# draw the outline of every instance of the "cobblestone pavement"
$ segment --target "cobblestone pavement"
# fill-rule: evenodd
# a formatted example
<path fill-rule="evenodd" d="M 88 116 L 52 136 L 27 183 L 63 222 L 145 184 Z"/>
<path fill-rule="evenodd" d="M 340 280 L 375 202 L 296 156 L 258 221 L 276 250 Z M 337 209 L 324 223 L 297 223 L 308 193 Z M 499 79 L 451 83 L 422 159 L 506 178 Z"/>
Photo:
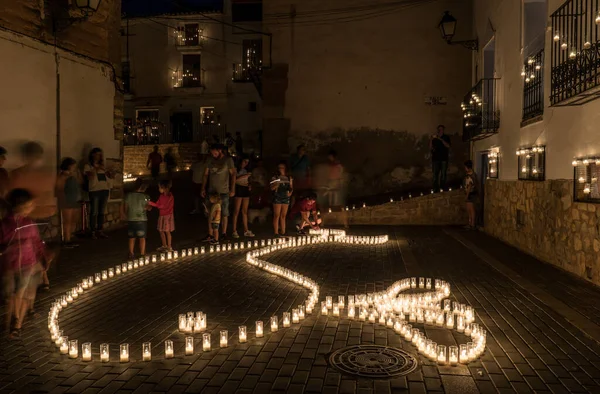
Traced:
<path fill-rule="evenodd" d="M 323 244 L 276 252 L 266 259 L 311 277 L 320 284 L 322 296 L 363 293 L 381 290 L 405 276 L 428 276 L 448 280 L 452 286 L 452 296 L 473 306 L 488 333 L 488 347 L 481 359 L 466 366 L 439 366 L 418 355 L 413 346 L 383 326 L 314 314 L 300 323 L 258 339 L 250 335 L 247 344 L 237 344 L 237 326 L 244 324 L 253 333 L 254 322 L 289 311 L 306 297 L 307 290 L 246 264 L 241 251 L 201 257 L 192 260 L 152 265 L 94 288 L 61 314 L 61 327 L 80 343 L 92 342 L 95 352 L 100 343 L 108 342 L 115 357 L 119 343 L 130 343 L 132 361 L 127 363 L 72 360 L 60 355 L 50 341 L 45 316 L 51 302 L 79 279 L 122 261 L 125 247 L 124 231 L 114 232 L 109 240 L 87 242 L 77 249 L 65 252 L 51 272 L 52 290 L 40 296 L 37 308 L 41 316 L 28 323 L 20 340 L 0 339 L 0 392 L 66 392 L 73 393 L 148 392 L 257 393 L 278 392 L 373 393 L 438 391 L 450 393 L 493 392 L 600 392 L 600 345 L 557 312 L 554 304 L 540 301 L 508 276 L 499 272 L 459 239 L 466 239 L 489 252 L 512 271 L 538 285 L 541 292 L 552 293 L 584 318 L 596 322 L 600 290 L 572 276 L 534 260 L 482 234 L 429 227 L 367 227 L 350 229 L 352 234 L 371 235 L 388 234 L 391 242 L 377 246 Z M 401 348 L 417 356 L 419 367 L 409 375 L 383 380 L 373 380 L 342 374 L 328 364 L 327 354 L 337 349 L 355 344 L 378 344 Z M 177 332 L 177 314 L 202 310 L 208 315 L 208 329 L 213 335 L 213 349 L 220 329 L 230 330 L 230 347 L 183 356 L 184 336 Z M 202 235 L 200 220 L 180 214 L 176 239 L 179 247 L 186 246 Z M 428 337 L 452 344 L 461 334 L 426 326 Z M 174 339 L 176 357 L 170 360 L 160 357 L 165 339 Z M 141 342 L 152 342 L 154 361 L 141 362 Z M 156 237 L 149 241 L 156 246 Z"/>

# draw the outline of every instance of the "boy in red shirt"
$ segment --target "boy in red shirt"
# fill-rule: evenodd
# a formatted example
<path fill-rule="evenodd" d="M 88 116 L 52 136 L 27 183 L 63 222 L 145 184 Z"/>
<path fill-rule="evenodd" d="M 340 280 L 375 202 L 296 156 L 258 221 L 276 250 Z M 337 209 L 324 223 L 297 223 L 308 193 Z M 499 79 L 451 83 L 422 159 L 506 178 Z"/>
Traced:
<path fill-rule="evenodd" d="M 309 193 L 308 195 L 296 201 L 291 210 L 290 213 L 293 217 L 298 217 L 298 223 L 296 226 L 299 235 L 305 235 L 304 228 L 309 227 L 316 229 L 320 226 L 321 220 L 318 216 L 316 206 L 316 195 L 313 193 Z M 312 213 L 313 221 L 309 220 Z"/>

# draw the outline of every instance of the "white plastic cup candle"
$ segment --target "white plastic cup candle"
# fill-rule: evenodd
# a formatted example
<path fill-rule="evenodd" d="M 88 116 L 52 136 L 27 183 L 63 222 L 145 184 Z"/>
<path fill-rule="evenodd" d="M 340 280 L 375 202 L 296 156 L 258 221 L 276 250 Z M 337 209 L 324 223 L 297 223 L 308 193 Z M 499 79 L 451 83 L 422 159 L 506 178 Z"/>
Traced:
<path fill-rule="evenodd" d="M 67 336 L 63 336 L 61 339 L 60 347 L 59 348 L 60 354 L 68 354 L 69 350 L 69 341 Z"/>
<path fill-rule="evenodd" d="M 180 332 L 185 332 L 187 325 L 187 318 L 185 314 L 179 314 L 179 322 L 178 327 Z"/>
<path fill-rule="evenodd" d="M 449 363 L 454 366 L 455 365 L 458 363 L 459 357 L 459 351 L 457 346 L 449 346 Z"/>
<path fill-rule="evenodd" d="M 115 274 L 114 271 L 114 269 L 113 268 L 109 268 L 108 271 L 108 276 L 109 278 L 113 278 Z"/>
<path fill-rule="evenodd" d="M 143 361 L 151 361 L 152 356 L 151 355 L 151 343 L 149 342 L 144 342 L 142 345 L 142 356 Z"/>
<path fill-rule="evenodd" d="M 326 301 L 322 301 L 321 304 L 321 313 L 322 315 L 326 315 L 328 314 L 328 310 L 327 306 Z"/>
<path fill-rule="evenodd" d="M 438 364 L 443 365 L 445 365 L 447 361 L 446 345 L 438 345 L 436 355 L 437 353 L 437 360 Z"/>
<path fill-rule="evenodd" d="M 100 273 L 96 273 L 95 276 L 95 283 L 100 283 L 101 281 L 101 275 Z"/>
<path fill-rule="evenodd" d="M 469 362 L 469 357 L 468 353 L 467 344 L 460 344 L 459 349 L 459 362 L 465 364 Z"/>
<path fill-rule="evenodd" d="M 334 305 L 333 303 L 332 312 L 333 316 L 339 316 L 340 314 L 339 310 L 339 306 L 336 302 Z"/>
<path fill-rule="evenodd" d="M 355 318 L 355 309 L 354 305 L 348 307 L 348 318 L 353 319 Z"/>
<path fill-rule="evenodd" d="M 226 348 L 228 345 L 228 331 L 226 330 L 221 330 L 220 333 L 220 347 L 222 348 Z"/>
<path fill-rule="evenodd" d="M 115 267 L 115 271 L 116 275 L 120 275 L 122 271 L 121 272 L 121 267 L 122 266 L 118 265 Z"/>
<path fill-rule="evenodd" d="M 120 348 L 119 357 L 121 363 L 129 362 L 129 344 L 127 343 L 122 343 L 124 344 L 120 344 Z"/>
<path fill-rule="evenodd" d="M 186 336 L 185 339 L 185 355 L 192 355 L 194 352 L 194 337 L 192 336 Z"/>
<path fill-rule="evenodd" d="M 90 361 L 92 360 L 91 347 L 91 343 L 87 342 L 82 344 L 82 360 L 85 361 Z"/>
<path fill-rule="evenodd" d="M 272 316 L 270 319 L 271 332 L 277 332 L 278 330 L 278 317 L 276 316 Z"/>
<path fill-rule="evenodd" d="M 299 305 L 298 308 L 298 314 L 299 320 L 303 320 L 305 317 L 305 310 L 304 305 Z"/>
<path fill-rule="evenodd" d="M 204 333 L 202 337 L 203 339 L 203 351 L 210 351 L 211 349 L 211 334 L 209 333 Z"/>
<path fill-rule="evenodd" d="M 327 309 L 332 309 L 333 307 L 332 297 L 330 296 L 326 296 L 326 305 Z"/>
<path fill-rule="evenodd" d="M 446 327 L 452 329 L 454 326 L 454 316 L 452 312 L 447 312 L 446 317 Z"/>
<path fill-rule="evenodd" d="M 194 255 L 198 255 L 199 253 L 199 248 L 197 247 L 195 247 L 193 253 Z"/>
<path fill-rule="evenodd" d="M 100 346 L 100 356 L 101 362 L 108 362 L 109 360 L 109 344 L 105 343 L 102 343 Z"/>
<path fill-rule="evenodd" d="M 284 312 L 283 315 L 283 319 L 282 324 L 284 328 L 290 327 L 291 321 L 290 313 L 288 312 Z"/>
<path fill-rule="evenodd" d="M 297 309 L 292 309 L 292 323 L 296 324 L 299 323 L 300 318 L 299 317 L 299 310 Z"/>
<path fill-rule="evenodd" d="M 462 333 L 463 331 L 464 333 L 465 326 L 464 322 L 464 318 L 462 315 L 458 315 L 456 318 L 457 331 Z"/>
<path fill-rule="evenodd" d="M 339 309 L 344 309 L 345 305 L 345 297 L 343 295 L 339 295 L 341 296 L 338 296 L 338 305 Z"/>
<path fill-rule="evenodd" d="M 74 359 L 78 357 L 78 341 L 76 340 L 70 340 L 68 343 L 68 350 L 69 358 L 70 358 Z"/>
<path fill-rule="evenodd" d="M 165 358 L 170 359 L 168 358 L 173 358 L 174 354 L 174 348 L 173 341 L 171 340 L 166 340 L 165 343 Z"/>
<path fill-rule="evenodd" d="M 263 322 L 261 321 L 256 321 L 256 337 L 258 338 L 262 338 L 263 336 Z"/>
<path fill-rule="evenodd" d="M 247 340 L 247 330 L 246 326 L 239 326 L 238 329 L 239 342 L 241 343 L 245 343 Z"/>

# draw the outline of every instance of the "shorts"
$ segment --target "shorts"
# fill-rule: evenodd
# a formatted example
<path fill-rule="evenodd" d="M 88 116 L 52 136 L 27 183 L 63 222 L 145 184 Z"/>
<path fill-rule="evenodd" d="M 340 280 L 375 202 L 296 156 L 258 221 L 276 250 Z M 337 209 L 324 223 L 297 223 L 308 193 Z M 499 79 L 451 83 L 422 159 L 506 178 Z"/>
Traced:
<path fill-rule="evenodd" d="M 27 300 L 31 300 L 35 299 L 37 288 L 42 282 L 42 274 L 43 268 L 41 264 L 37 263 L 36 264 L 23 270 L 21 274 L 16 271 L 9 271 L 2 273 L 2 289 L 3 297 L 7 300 L 14 296 L 20 297 Z"/>
<path fill-rule="evenodd" d="M 469 193 L 469 195 L 467 197 L 467 202 L 470 203 L 477 203 L 478 201 L 478 194 L 476 193 Z"/>
<path fill-rule="evenodd" d="M 211 228 L 214 230 L 218 230 L 220 225 L 220 222 L 212 222 L 211 224 Z"/>
<path fill-rule="evenodd" d="M 274 204 L 289 205 L 290 203 L 290 197 L 286 195 L 274 194 L 272 203 Z"/>
<path fill-rule="evenodd" d="M 171 232 L 175 231 L 175 228 L 174 217 L 172 214 L 170 215 L 159 216 L 157 230 L 163 232 Z"/>
<path fill-rule="evenodd" d="M 146 238 L 147 234 L 147 222 L 145 221 L 129 221 L 128 224 L 128 237 L 131 238 L 135 238 L 142 239 Z"/>
<path fill-rule="evenodd" d="M 250 196 L 250 188 L 246 186 L 236 185 L 235 186 L 235 197 L 242 198 L 249 198 Z"/>
<path fill-rule="evenodd" d="M 222 217 L 226 217 L 230 216 L 229 209 L 229 198 L 230 200 L 229 194 L 224 193 L 226 194 L 220 194 L 221 204 L 221 215 Z M 212 206 L 212 205 L 209 197 L 211 193 L 210 191 L 207 195 L 206 200 L 206 205 L 209 212 Z"/>

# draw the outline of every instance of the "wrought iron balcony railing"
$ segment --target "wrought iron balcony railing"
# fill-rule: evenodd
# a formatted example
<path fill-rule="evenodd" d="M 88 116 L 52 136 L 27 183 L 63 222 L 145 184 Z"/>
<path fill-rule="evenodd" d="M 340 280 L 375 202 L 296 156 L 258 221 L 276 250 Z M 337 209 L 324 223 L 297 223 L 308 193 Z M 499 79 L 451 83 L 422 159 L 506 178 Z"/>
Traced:
<path fill-rule="evenodd" d="M 482 139 L 497 133 L 500 125 L 496 83 L 497 79 L 491 78 L 486 78 L 479 81 L 465 97 L 461 105 L 463 112 L 463 140 L 466 141 Z"/>
<path fill-rule="evenodd" d="M 522 119 L 524 122 L 542 115 L 544 110 L 544 92 L 543 69 L 544 50 L 540 50 L 535 54 L 529 57 L 523 67 L 522 73 L 521 74 L 524 80 L 523 95 L 523 110 Z"/>
<path fill-rule="evenodd" d="M 217 136 L 219 141 L 223 141 L 227 130 L 226 125 L 221 123 L 207 124 L 196 123 L 192 130 L 182 130 L 178 132 L 168 128 L 166 125 L 159 122 L 141 122 L 137 124 L 127 126 L 124 131 L 124 145 L 149 145 L 178 143 L 201 142 L 205 140 L 212 141 Z"/>
<path fill-rule="evenodd" d="M 204 68 L 199 70 L 188 70 L 184 71 L 182 70 L 172 71 L 172 83 L 174 88 L 192 88 L 205 87 L 204 83 L 205 79 L 205 72 Z"/>
<path fill-rule="evenodd" d="M 568 0 L 552 14 L 553 39 L 551 57 L 552 61 L 551 78 L 551 92 L 550 97 L 552 105 L 579 105 L 600 97 L 600 8 L 598 0 Z"/>
<path fill-rule="evenodd" d="M 175 31 L 176 45 L 178 49 L 182 51 L 191 50 L 198 50 L 202 46 L 204 42 L 204 38 L 202 34 L 202 30 L 198 26 L 198 24 L 185 24 L 187 25 L 178 27 Z"/>

